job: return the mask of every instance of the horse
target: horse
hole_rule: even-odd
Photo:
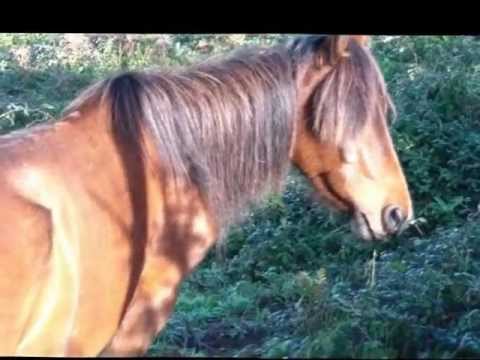
[[[0,137],[0,300],[0,354],[5,355],[67,356],[130,356],[144,354],[171,314],[181,282],[193,271],[227,228],[252,204],[272,191],[281,191],[283,180],[292,166],[298,168],[328,206],[350,214],[354,230],[364,241],[383,241],[406,228],[413,215],[412,203],[405,176],[389,132],[389,116],[395,110],[382,74],[370,48],[369,36],[345,35],[303,35],[269,47],[244,47],[224,56],[176,70],[141,70],[116,73],[93,84],[78,95],[58,119],[6,134]]]

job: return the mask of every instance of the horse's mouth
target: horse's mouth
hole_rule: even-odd
[[[357,210],[353,212],[351,224],[352,228],[352,231],[364,240],[369,241],[380,241],[386,239],[386,234],[380,234],[374,231],[371,226],[366,215],[362,212]]]

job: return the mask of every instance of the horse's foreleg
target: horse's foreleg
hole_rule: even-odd
[[[136,355],[145,354],[153,339],[164,326],[173,309],[177,294],[177,290],[183,278],[198,265],[214,242],[217,236],[216,228],[209,214],[197,195],[193,197],[186,192],[181,196],[177,195],[170,199],[173,208],[168,212],[175,215],[168,219],[168,224],[159,231],[162,235],[146,249],[146,256],[145,261],[134,296],[120,325],[119,329],[103,352],[103,356],[116,355]]]
[[[147,350],[156,334],[163,328],[173,309],[177,294],[177,289],[182,277],[180,271],[175,264],[170,263],[163,258],[158,258],[152,257],[146,261],[137,289],[117,332],[108,345],[101,354],[101,356],[132,356],[144,354]]]

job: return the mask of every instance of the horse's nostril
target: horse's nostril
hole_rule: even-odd
[[[384,224],[387,232],[392,233],[399,231],[404,222],[406,218],[400,207],[392,205],[385,207],[384,214]]]
[[[390,216],[391,220],[397,225],[401,225],[402,221],[403,223],[404,218],[403,214],[400,208],[397,207],[391,210]]]

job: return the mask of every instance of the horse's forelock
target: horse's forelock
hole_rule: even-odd
[[[310,111],[309,126],[321,141],[332,141],[336,143],[341,143],[353,140],[370,121],[386,121],[387,114],[390,110],[395,115],[395,109],[390,97],[382,74],[376,61],[368,48],[359,45],[355,41],[351,41],[348,48],[349,56],[340,59],[334,66],[331,72],[326,75],[314,90],[310,104]]]

